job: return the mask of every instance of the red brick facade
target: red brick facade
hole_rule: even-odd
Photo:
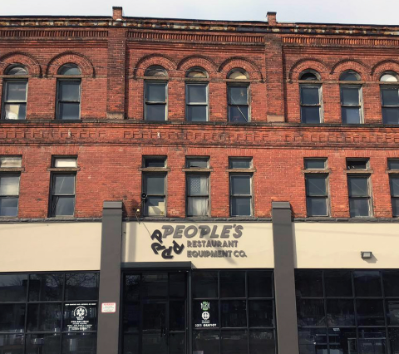
[[[134,209],[140,207],[142,155],[167,155],[167,217],[179,218],[186,217],[184,168],[186,156],[210,156],[210,216],[217,218],[229,218],[229,185],[228,156],[253,156],[253,185],[254,217],[267,218],[271,217],[271,201],[290,201],[295,218],[306,217],[306,201],[303,162],[304,157],[328,157],[331,218],[349,218],[346,164],[346,158],[361,157],[370,158],[373,217],[390,218],[392,214],[387,158],[398,157],[399,128],[382,125],[382,119],[379,77],[386,71],[399,73],[399,27],[309,25],[254,23],[122,18],[116,9],[113,18],[2,18],[0,22],[0,90],[9,64],[22,63],[29,71],[26,121],[0,121],[0,155],[22,155],[23,170],[20,181],[19,218],[47,218],[48,214],[51,157],[66,155],[78,156],[75,218],[100,218],[103,200],[123,200],[126,216],[135,217]],[[81,70],[81,123],[55,120],[57,71],[65,63],[76,63]],[[168,73],[168,121],[164,123],[145,123],[143,114],[144,72],[150,65],[161,65]],[[200,66],[209,74],[209,122],[192,124],[185,121],[185,76],[188,69]],[[309,69],[317,71],[321,77],[324,124],[309,126],[300,122],[299,73]],[[248,74],[251,120],[249,124],[231,124],[227,118],[227,76],[232,68],[243,68]],[[346,70],[354,70],[361,76],[364,124],[351,126],[341,124],[339,75]]]

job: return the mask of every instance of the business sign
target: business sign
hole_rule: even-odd
[[[218,301],[214,300],[207,301],[193,301],[194,327],[197,328],[211,328],[219,326],[218,319]]]
[[[97,303],[66,303],[65,306],[64,328],[68,331],[77,332],[91,330],[96,330],[97,314]]]

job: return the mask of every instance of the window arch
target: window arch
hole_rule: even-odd
[[[362,85],[354,83],[361,80],[360,75],[356,71],[352,70],[347,70],[342,73],[339,78],[341,82],[340,87],[341,118],[343,124],[359,124],[363,123]]]
[[[382,82],[398,82],[398,74],[397,74],[394,72],[385,72],[381,75],[380,80]]]
[[[239,68],[235,68],[231,70],[230,71],[227,76],[228,79],[235,80],[247,80],[249,79],[249,75],[248,74],[244,69]]]
[[[63,120],[75,120],[80,119],[81,91],[81,71],[77,65],[73,63],[68,63],[61,66],[58,71],[58,75],[60,76],[57,80],[57,118]],[[76,78],[68,78],[71,76],[76,76]],[[61,77],[65,75],[65,78]]]
[[[250,121],[250,111],[249,94],[249,90],[250,86],[248,82],[241,82],[244,80],[249,80],[249,75],[245,70],[241,68],[234,68],[229,72],[227,76],[228,80],[227,86],[228,102],[228,118],[229,122],[245,123]]]
[[[166,69],[161,66],[157,65],[152,65],[145,70],[144,76],[148,77],[163,78],[167,78],[168,76]]]
[[[311,70],[306,70],[302,72],[301,72],[299,76],[299,80],[306,81],[320,81],[321,79],[320,75],[317,71]]]
[[[144,102],[144,119],[148,121],[167,121],[167,110],[168,82],[167,84],[168,75],[167,71],[161,66],[157,65],[152,65],[146,69],[145,73]]]
[[[360,81],[360,75],[356,72],[352,70],[347,70],[342,73],[339,78],[340,81]]]
[[[3,101],[2,118],[8,120],[22,120],[26,119],[27,93],[27,88],[28,82],[27,78],[22,78],[22,76],[27,76],[28,72],[26,68],[21,64],[17,63],[9,66],[5,71],[6,77],[4,80],[3,93]]]
[[[208,121],[208,84],[207,80],[208,76],[206,70],[201,67],[194,67],[187,70],[186,74],[186,78],[190,80],[186,82],[186,91],[185,89],[186,97],[186,120],[190,122],[201,122]]]
[[[309,69],[304,71],[300,73],[299,77],[300,83],[299,87],[300,91],[300,106],[301,122],[311,124],[318,124],[322,123],[322,89],[320,80],[321,80],[319,73],[313,70]]]
[[[380,78],[381,86],[382,116],[384,124],[390,124],[399,125],[399,83],[398,74],[394,72],[388,71],[382,74]]]
[[[186,75],[187,78],[196,79],[206,79],[208,78],[208,74],[206,70],[201,67],[194,67],[187,70]]]

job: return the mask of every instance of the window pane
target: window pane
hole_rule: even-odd
[[[146,97],[146,101],[153,102],[165,102],[166,100],[166,84],[164,83],[146,83],[147,94]]]
[[[399,108],[384,108],[382,109],[383,119],[383,123],[386,124],[399,124]]]
[[[138,304],[125,303],[123,307],[123,327],[125,332],[134,331],[138,331],[140,323],[140,305]]]
[[[388,168],[394,170],[398,169],[399,171],[399,159],[388,159]]]
[[[166,343],[167,336],[161,336],[157,333],[147,333],[142,335],[142,349],[141,354],[167,354],[168,352],[168,346]]]
[[[350,217],[354,217],[369,216],[370,212],[369,207],[369,200],[366,198],[358,198],[356,199],[350,199],[349,203],[350,209]]]
[[[139,300],[139,293],[140,289],[141,277],[140,275],[127,275],[125,276],[124,287],[124,297],[125,301],[135,301]]]
[[[74,196],[55,196],[51,199],[53,200],[53,204],[54,216],[74,216],[75,198]]]
[[[168,279],[167,274],[163,273],[157,274],[144,274],[142,277],[141,298],[153,298],[166,297],[168,293]]]
[[[183,333],[170,333],[169,338],[169,354],[185,354],[186,352],[185,339],[185,334]]]
[[[7,216],[11,217],[18,216],[18,197],[10,198],[11,197],[3,198],[0,197],[0,216]]]
[[[252,198],[250,197],[232,197],[231,201],[232,203],[232,211],[231,209],[232,216],[251,216],[251,202]]]
[[[207,106],[187,106],[187,121],[196,122],[200,122],[207,121]]]
[[[383,304],[383,300],[369,300],[357,299],[356,302],[357,322],[358,326],[373,326],[371,325],[384,326],[385,324],[384,317]]]
[[[398,326],[399,324],[399,301],[397,300],[388,300],[386,303],[388,325],[393,325]]]
[[[355,329],[337,328],[330,328],[328,337],[330,346],[330,354],[357,354],[357,348],[356,331]],[[366,352],[361,353],[366,354]]]
[[[225,271],[220,273],[220,290],[221,292],[220,297],[245,297],[245,272],[239,271]]]
[[[318,270],[308,270],[304,271],[295,271],[295,277],[296,295],[303,297],[319,297],[323,296],[322,281],[322,272]]]
[[[275,353],[275,349],[274,330],[251,330],[249,339],[250,353],[253,354],[271,354]]]
[[[0,195],[4,196],[9,195],[18,195],[19,193],[19,176],[5,175],[1,176],[0,177]]]
[[[328,215],[327,208],[327,198],[323,197],[307,197],[307,212],[308,216],[326,216]]]
[[[272,272],[262,271],[247,271],[248,289],[248,297],[272,297],[273,276]]]
[[[149,196],[145,201],[145,215],[150,216],[164,216],[166,213],[165,202],[165,198],[163,197],[155,197]]]
[[[210,354],[219,354],[219,331],[193,331],[193,353]]]
[[[221,354],[236,354],[238,353],[243,354],[247,353],[248,349],[248,344],[247,340],[248,334],[246,330],[242,330],[238,331],[223,331],[221,335],[222,335],[221,346],[222,344],[222,349]]]
[[[359,88],[341,87],[341,104],[344,105],[359,105]]]
[[[40,331],[61,332],[61,317],[62,315],[61,304],[47,304],[43,303],[41,304],[29,304],[28,309],[28,315],[27,330],[31,332]]]
[[[386,347],[386,332],[385,328],[365,328],[359,330],[359,340],[358,338],[359,353],[382,354],[387,354]]]
[[[322,328],[322,329],[298,329],[299,343],[299,354],[323,354],[327,353],[327,338],[326,329]],[[354,352],[349,354],[355,354]]]
[[[78,103],[60,103],[60,119],[68,120],[69,119],[80,119],[80,104]]]
[[[8,81],[6,84],[7,89],[6,90],[6,95],[5,99],[7,102],[18,101],[26,101],[26,90],[27,86],[26,82],[21,82],[15,81],[17,82]]]
[[[34,274],[30,275],[29,294],[29,301],[57,301],[62,299],[63,280],[64,276],[56,273],[54,274]]]
[[[89,303],[76,303],[72,304],[68,303],[64,304],[63,319],[63,331],[74,332],[78,332],[88,330],[97,330],[97,304]],[[83,322],[81,324],[77,323],[77,320],[82,320]]]
[[[96,345],[97,335],[94,333],[70,333],[63,335],[62,342],[62,354],[96,354]]]
[[[240,122],[244,123],[249,121],[248,110],[248,106],[229,106],[229,121],[232,122]]]
[[[193,301],[193,328],[207,328],[218,327],[220,326],[219,319],[219,304],[218,300],[208,300],[204,301]],[[203,316],[204,312],[207,312],[207,317]]]
[[[25,343],[23,334],[15,334],[13,335],[0,335],[0,353],[9,354],[23,354],[24,352],[24,343]],[[37,354],[35,353],[30,353],[30,352],[27,354]]]
[[[241,194],[246,195],[251,195],[251,175],[231,175],[231,191],[233,195]]]
[[[399,105],[399,89],[397,88],[384,88],[380,91],[382,92],[382,97],[383,105]]]
[[[319,299],[311,300],[300,299],[297,301],[297,305],[298,325],[301,326],[325,326],[324,301]]]
[[[4,157],[0,157],[0,167],[3,168],[10,168],[17,167],[15,168],[21,167],[22,163],[22,159],[21,157],[13,156],[2,156]]]
[[[249,310],[249,327],[274,327],[273,310],[273,302],[270,300],[252,300],[248,302]]]
[[[54,187],[53,194],[56,195],[70,195],[75,193],[75,175],[54,175]]]
[[[352,273],[354,277],[355,292],[356,296],[365,297],[382,296],[381,287],[380,271],[356,271]]]
[[[348,180],[349,192],[349,196],[351,197],[368,196],[368,177],[349,177]]]
[[[143,316],[142,327],[143,330],[161,330],[165,327],[166,319],[166,303],[148,302],[144,302],[142,305]]]
[[[164,195],[165,191],[165,175],[146,175],[145,178],[145,191],[143,191],[149,195]]]
[[[5,119],[16,120],[21,119],[25,119],[26,117],[26,104],[5,104]]]
[[[232,169],[236,169],[251,168],[251,166],[252,158],[233,158],[229,159],[229,168]]]
[[[352,287],[351,272],[344,270],[324,270],[325,293],[326,297],[333,297],[340,296],[344,297],[348,296],[352,296]]]
[[[178,298],[184,298],[186,295],[186,277],[185,273],[170,273],[169,276],[169,297]]]
[[[326,176],[324,175],[311,175],[307,174],[306,177],[306,181],[307,195],[310,196],[327,196],[326,180]]]
[[[385,296],[395,296],[399,297],[399,271],[395,270],[385,270],[387,271],[383,271],[383,283]]]
[[[359,124],[361,123],[360,114],[360,109],[358,108],[356,108],[342,107],[342,123],[345,124]]]
[[[132,354],[139,353],[139,335],[137,334],[125,334],[123,337],[123,349],[122,353],[125,354]]]
[[[98,273],[66,273],[66,287],[65,300],[94,300],[98,299]]]
[[[349,71],[348,71],[341,74],[339,80],[342,81],[359,81],[359,78],[357,73]]]
[[[28,75],[28,72],[25,68],[21,66],[14,66],[6,71],[6,75]],[[382,79],[381,77],[381,81],[383,81]],[[386,76],[388,75],[383,75]]]
[[[25,314],[26,308],[25,304],[0,304],[0,331],[5,332],[23,333],[24,331]]]
[[[399,175],[391,175],[390,178],[390,182],[391,196],[399,196]]]
[[[166,105],[164,104],[146,104],[145,107],[145,120],[150,121],[165,121],[166,119]]]
[[[26,354],[60,354],[61,346],[60,348],[61,340],[61,336],[58,334],[32,334],[27,336],[26,343]]]
[[[326,159],[305,159],[304,163],[305,165],[305,169],[325,169],[326,167]]]
[[[209,198],[207,197],[188,197],[187,200],[187,212],[188,216],[206,216],[208,215],[209,205]]]
[[[59,71],[59,75],[81,75],[81,72],[77,65],[70,63],[72,64],[66,64],[61,67]]]
[[[389,341],[391,352],[393,354],[398,354],[399,352],[399,328],[391,328],[388,330],[389,334]]]
[[[208,179],[209,181],[208,175],[187,175],[187,181],[188,195],[191,196],[201,196],[208,195]]]
[[[311,105],[318,105],[319,103],[319,88],[302,86],[301,89],[301,102],[302,104]]]
[[[70,168],[68,167],[76,168],[77,166],[77,159],[75,158],[55,158],[54,161],[54,167],[58,168],[63,167]]]
[[[186,325],[185,324],[185,316],[186,312],[185,303],[184,301],[170,301],[169,306],[169,325],[171,330],[184,330]]]
[[[145,158],[144,161],[144,167],[165,167],[165,158]]]
[[[59,84],[59,100],[64,101],[80,101],[80,82],[74,81],[60,81]]]
[[[0,302],[13,302],[26,301],[27,281],[27,275],[23,274],[4,274],[0,276]]]
[[[202,272],[193,272],[192,278],[193,294],[193,298],[209,298],[218,296],[218,279],[217,272],[207,271]]]
[[[189,168],[207,168],[208,166],[208,164],[209,158],[188,158],[186,161],[186,166]]]
[[[332,326],[336,327],[341,326],[355,326],[354,309],[354,305],[353,300],[335,299],[333,300],[327,300],[327,312],[328,326]]]
[[[235,86],[231,86],[228,88],[229,92],[229,103],[235,105],[246,105],[248,102],[247,96],[248,90],[246,86],[241,87]]]
[[[187,103],[205,103],[207,102],[206,91],[206,85],[187,85]]]
[[[321,123],[320,118],[320,108],[318,107],[301,107],[301,119],[303,123],[313,124],[317,124]]]
[[[368,159],[354,159],[356,160],[351,159],[347,159],[347,169],[367,169],[368,167]]]

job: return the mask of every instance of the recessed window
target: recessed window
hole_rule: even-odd
[[[194,158],[187,158],[186,161],[186,167],[189,168],[208,168],[209,159],[208,157],[200,158],[192,157]]]
[[[230,172],[230,216],[249,216],[253,215],[252,186],[252,172],[244,173],[246,172]],[[252,158],[229,158],[229,168],[233,170],[236,169],[248,169],[252,167]]]
[[[228,79],[235,80],[248,80],[249,77],[246,71],[242,69],[234,69],[227,75]]]
[[[19,156],[1,156],[0,159],[0,168],[20,168],[22,164],[22,158]]]
[[[348,175],[349,206],[350,212],[350,217],[366,217],[371,215],[371,201],[369,181],[369,176],[357,175]]]
[[[388,169],[395,173],[391,173],[389,176],[390,186],[391,196],[392,214],[395,218],[399,216],[399,159],[388,159]],[[398,172],[396,175],[396,170]]]
[[[367,170],[369,167],[369,159],[348,159],[346,160],[347,170]]]
[[[77,159],[73,157],[69,158],[57,157],[58,158],[54,158],[54,167],[57,168],[76,168],[77,166]]]
[[[66,64],[61,67],[58,72],[58,75],[63,75],[70,76],[81,75],[81,71],[80,70],[76,64],[68,63],[70,64]]]
[[[307,216],[329,216],[328,204],[329,206],[328,185],[328,173],[305,173],[306,196],[307,204]],[[327,159],[315,159],[307,158],[304,160],[305,164],[305,169],[310,171],[319,170],[326,170]]]
[[[305,158],[304,162],[305,168],[306,169],[310,170],[308,169],[324,170],[326,167],[327,159],[323,158]]]
[[[161,66],[153,65],[146,69],[145,74],[146,77],[156,77],[167,78],[168,76],[167,71]]]
[[[252,166],[252,158],[230,158],[229,161],[229,168],[232,169],[244,169],[251,168]]]
[[[18,215],[19,189],[20,175],[12,173],[2,173],[0,176],[0,216],[14,217]]]
[[[301,117],[301,122],[311,124],[317,124],[321,123],[321,84],[305,83],[307,84],[300,84],[300,95]],[[310,72],[306,72],[300,75],[300,80],[313,81],[319,81],[318,73]]]
[[[299,80],[310,81],[319,81],[319,75],[313,72],[304,72],[299,76]]]
[[[22,66],[18,65],[12,65],[6,72],[7,76],[4,81],[3,92],[3,110],[2,115],[3,119],[12,120],[21,120],[26,119],[27,91],[27,87],[28,83],[27,79],[18,78],[18,76],[23,76],[28,75],[27,69]]]
[[[399,159],[388,159],[388,169],[391,170],[399,170]]]
[[[166,159],[165,157],[146,157],[142,160],[144,160],[144,167],[146,168],[150,168],[154,167],[158,168],[158,167],[162,168],[165,167]]]
[[[204,79],[208,78],[207,72],[202,68],[198,67],[194,67],[187,71],[186,76],[187,78],[198,79]]]
[[[209,216],[209,172],[205,172],[201,173],[187,171],[186,178],[186,187],[187,193],[186,197],[187,207],[187,216]],[[209,158],[186,158],[186,168],[207,168],[209,165]]]
[[[398,75],[396,73],[392,73],[388,72],[382,75],[380,79],[381,82],[398,82]]]
[[[239,83],[240,80],[248,80],[248,74],[244,70],[240,69],[234,69],[228,74],[228,79],[237,80],[237,83],[231,82],[229,83],[227,88],[228,98],[228,112],[229,122],[245,123],[249,121],[249,84]]]
[[[190,122],[204,122],[208,120],[208,84],[200,83],[190,83],[192,82],[186,84],[186,120]]]
[[[63,120],[75,120],[80,119],[81,79],[79,78],[59,78],[57,82],[57,118]],[[58,72],[59,75],[68,76],[77,76],[81,75],[80,70],[76,64],[69,63],[71,64],[66,64],[61,67]]]
[[[399,124],[399,87],[385,85],[387,86],[381,86],[381,95],[382,105],[383,123],[386,124],[395,124],[395,125]]]
[[[339,80],[342,81],[359,81],[360,79],[360,75],[354,71],[348,70],[350,71],[345,71],[345,72],[341,74]]]
[[[362,91],[360,85],[356,85],[340,84],[341,107],[341,111],[342,119],[343,124],[358,124],[362,123]],[[360,75],[353,71],[347,71],[340,75],[340,81],[348,81],[352,82],[360,80]]]

